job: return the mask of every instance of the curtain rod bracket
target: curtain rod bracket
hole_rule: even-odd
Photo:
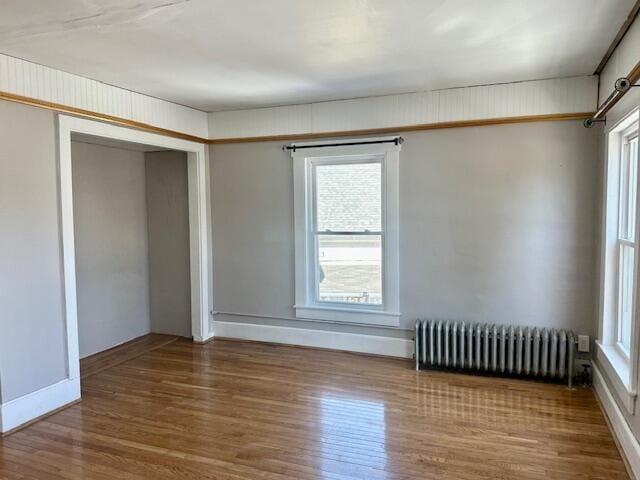
[[[598,107],[596,112],[589,118],[584,121],[583,124],[586,128],[591,128],[595,122],[606,122],[606,115],[621,98],[633,87],[638,87],[637,83],[640,79],[640,62],[638,62],[627,76],[618,78],[614,83],[614,89],[610,94]]]
[[[583,124],[585,128],[591,128],[593,127],[595,123],[600,122],[604,123],[606,126],[606,116],[605,118],[599,119],[595,119],[591,118],[587,119],[584,120]]]
[[[633,86],[630,81],[627,77],[621,77],[616,80],[614,86],[615,90],[619,92],[625,93]]]

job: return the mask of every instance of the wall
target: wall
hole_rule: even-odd
[[[5,402],[52,384],[66,377],[66,335],[64,331],[64,314],[58,216],[58,200],[56,174],[56,144],[54,115],[50,112],[7,102],[0,102],[0,208],[0,326],[0,351],[1,399]]]
[[[603,102],[613,90],[616,79],[627,76],[640,59],[640,22],[637,18],[627,32],[618,46],[614,51],[601,74],[600,78],[599,99],[599,103]]]
[[[0,100],[0,270],[0,399],[3,404],[67,379],[66,340],[57,171],[57,138],[56,115],[50,111]],[[139,261],[148,261],[140,239],[146,237],[147,221],[140,209],[145,203],[145,165],[140,153],[120,152],[123,156],[132,155],[137,158],[137,170],[128,172],[130,180],[135,178],[140,187],[135,210],[131,212],[131,202],[124,205],[107,204],[107,214],[117,208],[124,221],[131,222],[131,214],[137,218],[135,236],[139,242],[132,241],[133,234],[125,229],[112,230],[93,223],[83,212],[85,207],[98,206],[86,198],[80,201],[81,211],[75,211],[78,226],[89,239],[103,236],[101,246],[105,246],[104,238],[120,236],[117,240],[140,252],[135,259],[131,251],[119,260],[130,266],[135,263],[137,271],[128,273],[117,282],[137,282],[138,288],[146,276]],[[85,337],[82,324],[86,316],[85,289],[101,279],[92,275],[90,264],[79,259],[78,284],[80,324],[80,336]],[[109,162],[103,162],[99,175],[109,186],[96,186],[95,192],[128,202],[132,197],[119,198],[122,192],[114,186]],[[76,163],[78,150],[118,152],[110,148],[74,144],[74,183],[79,184],[78,176],[90,180]],[[125,295],[122,290],[100,289],[97,282],[89,294]],[[79,257],[89,257],[83,249],[90,244],[76,238]],[[102,308],[92,308],[91,315],[103,318],[107,312]],[[89,192],[78,185],[74,194],[86,197]],[[135,317],[145,318],[144,307],[139,304]],[[148,326],[125,336],[135,336],[150,331]],[[105,273],[114,274],[111,266],[102,264]],[[92,226],[88,231],[82,228],[82,221]],[[143,300],[149,296],[148,291],[136,298]],[[88,354],[94,348],[83,348],[82,355]],[[119,167],[133,167],[131,162]],[[93,252],[100,257],[102,252]]]
[[[78,315],[79,345],[81,358],[104,350],[150,332],[148,244],[144,152],[134,151],[76,142],[72,142],[72,156]]]
[[[153,332],[186,336],[191,336],[190,248],[189,243],[189,221],[187,157],[185,152],[169,151],[165,152],[149,152],[145,155],[148,216],[150,298],[151,328]]]
[[[23,96],[74,108],[81,109],[143,123],[201,137],[207,137],[208,133],[207,114],[201,111],[156,98],[106,84],[101,82],[6,55],[0,53],[0,93]]]
[[[361,129],[385,128],[449,122],[511,117],[591,112],[595,109],[597,98],[597,77],[593,76],[575,77],[486,85],[326,102],[257,109],[214,112],[209,114],[209,135],[213,139],[353,131]]]
[[[417,316],[567,328],[593,335],[598,186],[601,166],[599,134],[584,128],[579,120],[481,127],[407,133],[400,157],[400,214],[401,330],[325,324],[286,320],[293,315],[294,290],[292,160],[281,148],[283,142],[212,145],[210,149],[212,194],[214,266],[214,302],[216,311],[260,315],[266,318],[219,314],[215,319],[408,337]]]

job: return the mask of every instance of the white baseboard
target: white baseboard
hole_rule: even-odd
[[[595,362],[592,364],[593,374],[593,383],[594,389],[605,411],[619,444],[620,445],[636,479],[640,479],[640,444],[633,434],[623,414],[615,400],[603,376]]]
[[[208,342],[215,337],[211,334],[205,337],[200,335],[193,335],[192,337],[194,342],[196,343],[203,344]]]
[[[292,345],[305,346],[396,357],[407,358],[413,358],[413,340],[399,338],[370,335],[278,326],[219,321],[215,320],[213,324],[214,328],[214,336],[246,340],[270,342]]]
[[[0,405],[0,431],[4,433],[14,429],[26,423],[77,400],[80,399],[80,378],[74,379],[66,379],[54,384],[31,393],[7,402]]]

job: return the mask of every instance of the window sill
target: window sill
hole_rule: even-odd
[[[376,310],[356,309],[334,307],[314,306],[302,306],[294,305],[297,318],[314,320],[351,323],[374,326],[384,326],[399,327],[400,313]]]
[[[631,375],[629,362],[618,350],[614,345],[604,345],[598,341],[596,342],[597,348],[596,358],[604,371],[611,385],[619,398],[629,413],[635,414],[635,401],[637,396],[637,392],[631,388]]]

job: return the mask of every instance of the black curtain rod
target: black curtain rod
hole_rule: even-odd
[[[339,146],[347,146],[364,145],[375,144],[392,143],[396,145],[402,144],[405,140],[401,137],[394,137],[396,138],[381,140],[359,141],[339,143],[335,143],[312,145],[297,145],[293,144],[289,145],[286,145],[282,148],[285,150],[290,150],[295,152],[298,149],[319,148]]]

